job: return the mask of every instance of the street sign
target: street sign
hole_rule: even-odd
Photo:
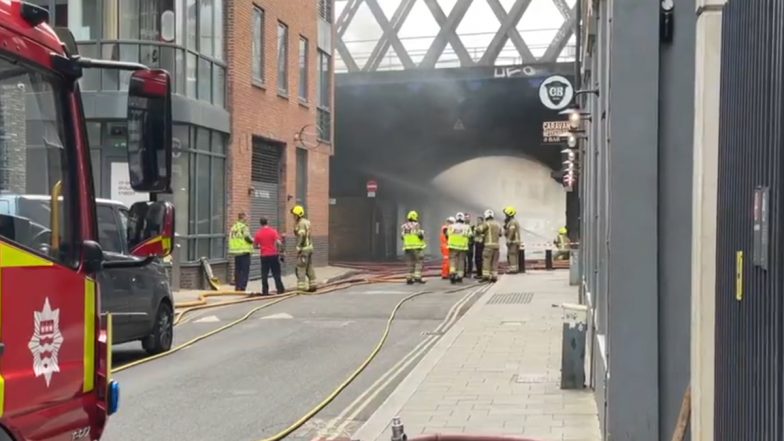
[[[367,181],[366,186],[367,194],[368,198],[375,198],[378,187],[378,183],[374,180],[371,180]]]

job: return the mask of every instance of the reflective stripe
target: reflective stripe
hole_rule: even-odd
[[[107,380],[107,387],[112,377],[112,353],[113,331],[113,316],[110,312],[106,316],[107,323],[106,334],[106,349],[107,351],[106,358],[107,374],[106,372]]]
[[[83,392],[91,392],[94,388],[95,366],[95,346],[96,342],[95,335],[95,315],[96,309],[95,282],[89,278],[85,279],[84,302],[84,344],[83,367],[84,376],[83,379]]]
[[[4,379],[1,371],[0,374],[0,417],[2,417],[4,413],[5,398],[4,389],[5,384]],[[2,305],[2,289],[0,288],[0,305]],[[2,323],[2,308],[0,308],[0,326]],[[0,287],[2,286],[1,280],[2,278],[2,271],[0,271]],[[2,329],[1,325],[0,329]]]
[[[31,253],[22,250],[4,243],[0,243],[0,267],[4,268],[23,267],[46,267],[53,266],[53,262],[37,256]]]

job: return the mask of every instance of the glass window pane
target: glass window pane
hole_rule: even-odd
[[[330,65],[330,56],[319,50],[319,106],[327,108],[330,106],[331,96]]]
[[[174,86],[175,93],[183,95],[185,94],[185,90],[186,80],[185,74],[186,70],[185,65],[185,51],[179,48],[175,50],[176,52],[176,67],[173,73]]]
[[[171,47],[161,46],[157,48],[161,56],[159,56],[160,60],[158,64],[161,68],[167,70],[171,74],[173,78],[176,78],[175,54],[175,50]]]
[[[161,57],[161,47],[157,46],[144,44],[139,46],[140,56],[139,61],[143,64],[150,67],[160,67]]]
[[[100,89],[100,80],[101,70],[97,69],[83,69],[83,75],[80,81],[80,88],[84,91],[94,91]],[[81,56],[89,58],[98,58],[98,45],[95,43],[88,43],[84,44],[79,44],[78,49]]]
[[[143,40],[152,41],[160,41],[160,18],[162,11],[173,9],[172,0],[140,0],[139,13],[139,38]],[[127,0],[121,0],[122,4]]]
[[[101,90],[118,90],[119,86],[119,71],[115,69],[102,69],[102,79]],[[116,61],[119,60],[119,45],[112,43],[102,45],[101,59],[112,60]]]
[[[212,151],[215,153],[221,154],[225,154],[226,140],[226,134],[219,132],[214,131],[212,134],[212,143],[211,141]]]
[[[212,96],[213,100],[213,104],[223,107],[225,103],[224,101],[225,85],[225,69],[217,64],[213,64],[213,80],[212,82],[213,92]]]
[[[300,38],[299,45],[299,96],[302,101],[307,101],[308,95],[308,40],[304,38]]]
[[[140,9],[139,0],[121,0],[118,2],[119,6],[119,39],[136,40],[140,38],[139,32],[140,24]]]
[[[199,57],[198,78],[198,99],[206,101],[211,101],[211,62],[204,58]]]
[[[224,26],[223,11],[224,4],[223,0],[213,0],[214,4],[214,15],[213,26],[214,40],[214,51],[213,55],[215,59],[223,60],[224,50],[224,41],[223,24]]]
[[[91,148],[90,151],[91,164],[93,175],[93,184],[94,190],[96,197],[102,197],[102,189],[101,180],[102,176],[101,159],[101,150],[98,148]]]
[[[186,25],[186,48],[196,50],[197,48],[196,44],[197,38],[197,12],[196,0],[186,0],[186,9],[185,13]]]
[[[139,46],[134,44],[120,44],[120,61],[139,62]],[[132,72],[128,71],[122,71],[120,74],[120,90],[127,90],[130,81],[130,77]]]
[[[252,67],[253,79],[263,82],[265,78],[264,65],[264,11],[257,7],[254,7],[253,20],[252,60]]]
[[[186,69],[186,94],[188,97],[195,98],[197,97],[197,74],[197,58],[195,54],[187,51],[186,62],[187,60]]]
[[[211,257],[215,259],[220,259],[226,257],[226,252],[225,237],[219,238],[211,238]]]
[[[112,208],[107,206],[98,206],[96,210],[99,242],[104,251],[118,253],[122,253],[124,249],[116,219]]]
[[[181,46],[185,45],[184,25],[185,21],[185,0],[176,0],[175,13],[175,27],[176,33],[175,40],[175,44]]]
[[[210,130],[203,128],[198,128],[197,130],[196,145],[196,149],[201,151],[205,151],[209,152],[211,150],[210,137]]]
[[[196,194],[195,202],[197,207],[196,234],[209,234],[211,226],[210,205],[210,157],[206,155],[197,155],[197,170],[195,178]]]
[[[296,151],[296,203],[303,206],[307,210],[308,162],[308,152],[304,149],[298,148]]]
[[[60,16],[64,14],[67,21],[66,25],[73,34],[76,41],[98,40],[100,37],[100,21],[96,12],[98,9],[98,3],[103,0],[81,0],[75,5],[69,5],[73,12],[69,14],[67,5],[56,5],[56,25],[60,26],[64,18]],[[61,6],[67,6],[62,9]]]
[[[200,257],[205,257],[210,258],[210,238],[201,238],[197,240],[197,259],[202,258]]]
[[[278,42],[277,65],[277,85],[280,92],[287,93],[288,91],[288,29],[286,25],[282,23],[278,23],[277,44]]]
[[[225,230],[224,225],[225,195],[225,162],[224,158],[212,157],[212,207],[211,211],[212,217],[212,234],[223,234]]]
[[[174,125],[172,129],[173,139],[172,184],[173,194],[173,200],[176,210],[177,216],[175,216],[175,231],[180,234],[188,234],[189,202],[189,160],[190,156],[187,150],[190,146],[189,135],[189,126],[185,125]]]
[[[200,39],[199,50],[202,55],[213,56],[213,5],[212,6],[213,0],[199,0],[199,35]]]

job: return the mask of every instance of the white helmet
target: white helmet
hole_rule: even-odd
[[[494,218],[494,211],[491,209],[487,209],[486,211],[485,209],[484,216],[486,218]]]
[[[460,212],[458,212],[455,217],[457,221],[461,222],[465,221],[465,217],[464,213]]]
[[[455,223],[456,221],[455,217],[451,216],[447,218],[447,222],[450,223]]]

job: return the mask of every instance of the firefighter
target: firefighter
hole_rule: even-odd
[[[567,228],[564,226],[559,229],[557,238],[554,242],[558,250],[553,260],[568,260],[569,258],[570,240],[567,233],[568,233]]]
[[[494,218],[494,211],[488,208],[484,213],[484,222],[481,227],[483,250],[482,257],[483,261],[482,266],[482,280],[496,282],[498,277],[499,250],[500,248],[500,238],[502,231],[502,226]]]
[[[235,291],[242,291],[246,290],[249,277],[251,252],[253,252],[253,240],[250,234],[250,230],[246,222],[246,216],[244,212],[240,212],[236,221],[230,230],[229,237],[229,254],[233,256],[235,265],[234,272]]]
[[[473,272],[474,248],[474,227],[471,222],[471,217],[469,213],[465,213],[465,223],[469,231],[469,237],[468,248],[466,252],[465,267],[465,277],[470,278]]]
[[[443,279],[450,279],[450,263],[449,259],[448,236],[448,227],[455,223],[455,218],[450,216],[450,217],[446,219],[446,223],[442,226],[441,231],[440,240],[442,260],[441,277]]]
[[[301,291],[307,291],[312,292],[316,290],[316,277],[312,262],[313,246],[311,235],[311,225],[308,219],[305,218],[305,209],[300,205],[296,205],[291,210],[295,220],[294,234],[296,238],[297,264],[295,270],[297,281],[297,289]]]
[[[515,217],[517,213],[516,209],[512,206],[508,206],[502,210],[506,217],[504,224],[504,235],[506,240],[507,252],[508,272],[513,274],[518,273],[520,269],[519,264],[525,265],[525,262],[519,262],[519,252],[522,246],[521,239],[520,225]]]
[[[484,240],[484,219],[482,216],[478,216],[476,225],[474,228],[474,258],[476,269],[475,279],[482,279],[483,260]]]
[[[422,277],[422,271],[424,250],[426,246],[424,239],[424,233],[419,222],[419,217],[417,211],[410,211],[407,215],[407,222],[402,225],[401,230],[401,235],[403,242],[403,248],[406,255],[408,266],[408,274],[406,280],[407,284],[420,283],[425,283]]]
[[[450,260],[450,278],[452,283],[462,282],[464,276],[465,264],[465,257],[468,247],[469,230],[465,222],[465,217],[462,212],[455,215],[456,222],[448,228],[448,244]]]

